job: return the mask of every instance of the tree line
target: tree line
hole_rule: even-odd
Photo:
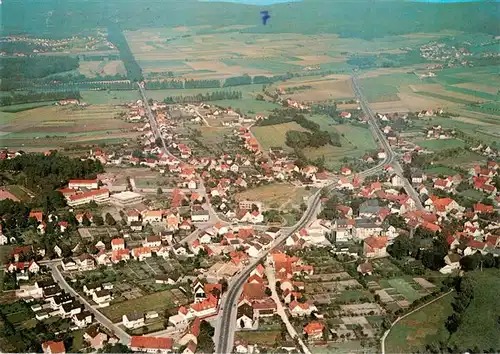
[[[0,96],[0,106],[6,106],[24,103],[28,103],[48,101],[57,101],[65,99],[81,99],[80,91],[62,91],[40,92],[32,91],[30,92],[12,92],[10,95]]]
[[[222,100],[233,100],[242,98],[242,91],[216,91],[214,92],[209,92],[204,94],[200,94],[187,96],[169,96],[164,99],[164,102],[169,104],[178,103],[183,103],[202,102]]]
[[[111,24],[108,28],[108,40],[114,44],[120,53],[120,57],[124,64],[127,74],[128,79],[134,82],[141,81],[144,79],[141,67],[139,65],[130,49],[125,37],[122,32],[121,28],[116,24]]]
[[[334,118],[337,116],[337,107],[335,103],[330,103],[332,104],[315,104],[311,106],[311,113],[314,114],[324,114]]]

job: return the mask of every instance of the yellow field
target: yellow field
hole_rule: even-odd
[[[246,200],[253,200],[262,202],[266,208],[272,208],[285,209],[300,205],[303,201],[303,197],[310,195],[310,192],[301,187],[296,187],[292,185],[288,184],[275,183],[269,185],[261,186],[239,193],[235,197],[237,201]]]

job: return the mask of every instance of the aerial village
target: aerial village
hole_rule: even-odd
[[[309,353],[311,348],[328,348],[354,341],[366,349],[377,347],[377,340],[396,317],[449,290],[428,274],[444,275],[461,272],[477,254],[499,265],[500,245],[498,152],[485,144],[467,148],[488,158],[486,164],[475,164],[457,174],[426,174],[418,163],[433,153],[405,136],[399,127],[408,117],[377,113],[377,123],[403,170],[399,175],[384,149],[347,163],[337,171],[329,171],[310,164],[301,165],[278,147],[264,152],[249,127],[266,116],[249,117],[232,110],[205,104],[168,105],[159,101],[149,105],[141,100],[129,104],[127,120],[137,123],[142,134],[138,149],[95,148],[81,158],[99,161],[105,169],[92,179],[71,179],[58,191],[68,207],[55,211],[29,210],[28,223],[20,226],[3,215],[0,244],[13,246],[4,270],[3,288],[12,290],[24,319],[32,321],[33,326],[43,325],[53,338],[42,343],[44,353],[69,353],[72,333],[81,333],[83,351],[94,352],[110,345],[123,345],[135,352],[189,353],[214,351],[221,331],[222,313],[234,312],[231,352],[256,353],[270,350]],[[258,198],[239,198],[245,191],[272,184],[284,184],[305,192],[297,208],[295,219],[289,220]],[[227,153],[214,154],[198,145],[194,126],[231,126],[233,135],[226,137]],[[426,141],[455,139],[459,133],[431,125],[423,134]],[[235,280],[246,273],[234,310],[223,306]],[[356,111],[338,113],[344,119],[368,120]],[[0,160],[17,159],[23,152],[2,151]],[[1,200],[20,201],[10,190],[0,190]],[[418,119],[443,113],[440,108],[419,113]],[[472,202],[460,192],[480,193],[482,199]],[[50,242],[29,242],[51,234]],[[370,174],[363,172],[382,163],[382,168]],[[289,106],[307,110],[301,103],[287,102]],[[419,199],[411,198],[410,187]],[[13,232],[21,226],[26,232]]]

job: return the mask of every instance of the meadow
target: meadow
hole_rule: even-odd
[[[294,122],[289,122],[287,123],[273,125],[261,126],[255,126],[251,128],[251,130],[255,137],[259,142],[263,150],[268,151],[270,147],[282,146],[284,150],[291,152],[294,150],[285,144],[287,131],[291,130],[302,131],[309,131]]]
[[[444,324],[447,318],[453,311],[451,306],[451,302],[454,294],[450,294],[422,309],[416,312],[397,323],[391,330],[386,340],[386,351],[389,353],[407,353],[425,349],[425,345],[440,340],[446,341],[449,334],[445,328]]]
[[[289,184],[277,183],[261,186],[247,190],[236,195],[236,201],[247,200],[257,200],[263,202],[266,208],[286,209],[286,208],[299,206],[303,202],[303,198],[309,195],[311,193],[303,188],[298,188]]]
[[[461,140],[455,139],[431,139],[427,140],[423,140],[417,141],[414,143],[423,148],[428,149],[433,151],[437,151],[445,149],[450,149],[465,146],[465,142]]]

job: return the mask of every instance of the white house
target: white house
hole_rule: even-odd
[[[145,325],[145,318],[144,313],[134,311],[134,312],[129,313],[122,316],[122,322],[125,327],[129,329],[139,328]]]

